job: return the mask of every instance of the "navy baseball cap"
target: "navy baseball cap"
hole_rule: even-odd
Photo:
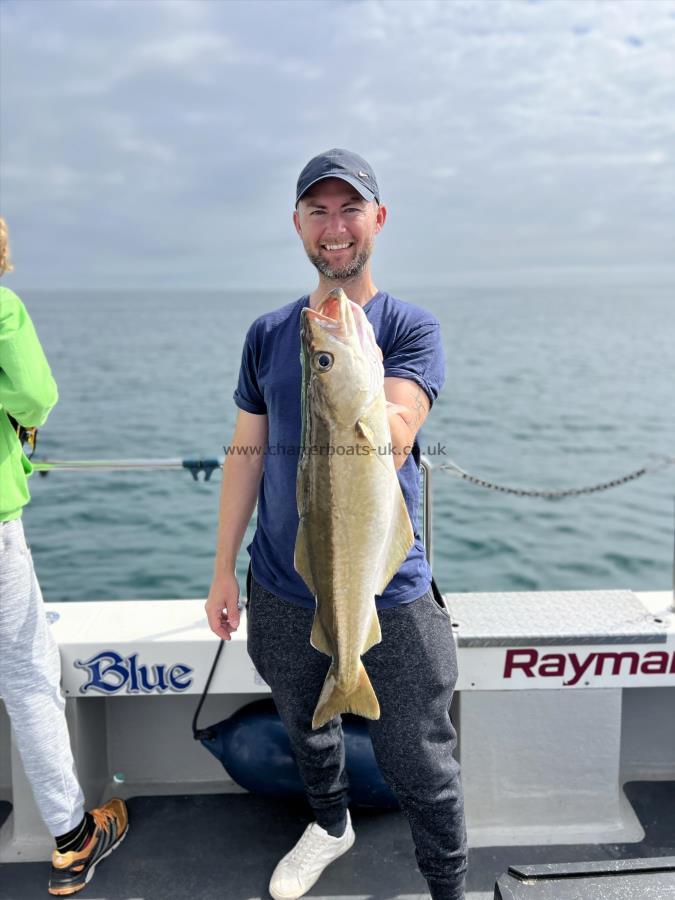
[[[305,193],[316,183],[327,178],[338,178],[350,184],[368,202],[375,200],[380,203],[380,192],[373,169],[365,159],[355,153],[344,149],[334,148],[318,155],[311,159],[303,169],[298,179],[296,193],[296,205]]]

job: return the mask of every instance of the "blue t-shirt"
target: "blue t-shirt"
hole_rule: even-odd
[[[254,321],[246,336],[238,382],[233,398],[239,408],[250,413],[267,415],[269,434],[258,501],[256,533],[248,548],[254,577],[263,587],[287,601],[313,609],[316,602],[294,567],[294,549],[299,520],[296,502],[296,477],[301,439],[301,392],[300,329],[301,309],[309,305],[309,297],[305,296]],[[382,350],[385,377],[400,377],[414,381],[424,390],[432,404],[444,383],[444,358],[438,320],[423,309],[379,291],[363,308],[373,328],[377,343]],[[403,564],[376,603],[379,609],[413,601],[424,594],[430,586],[431,573],[417,527],[420,494],[418,465],[419,448],[416,440],[412,452],[398,471],[398,477],[415,532],[415,542]]]

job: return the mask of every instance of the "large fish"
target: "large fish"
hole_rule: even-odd
[[[316,611],[311,636],[312,646],[333,658],[313,716],[312,728],[318,728],[339,713],[349,712],[373,719],[380,718],[379,704],[360,656],[382,639],[374,597],[382,593],[407,556],[415,538],[395,469],[385,402],[382,355],[362,307],[350,301],[340,288],[331,292],[315,309],[303,308],[301,325],[302,395],[302,451],[297,473],[297,501],[300,520],[295,549],[294,566],[316,598]]]

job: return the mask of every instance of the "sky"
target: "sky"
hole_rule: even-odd
[[[296,177],[308,158],[330,147],[348,147],[366,157],[375,168],[389,216],[375,248],[374,269],[378,286],[429,288],[484,281],[515,284],[524,279],[652,280],[675,285],[675,0],[178,0],[0,0],[0,207],[9,224],[16,270],[6,284],[46,288],[312,289],[315,279],[291,222]]]

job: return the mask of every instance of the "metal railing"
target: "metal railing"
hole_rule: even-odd
[[[195,481],[199,479],[199,474],[203,472],[205,481],[209,481],[214,471],[223,467],[224,460],[212,457],[199,458],[94,460],[32,460],[34,469],[43,476],[52,471],[110,471],[187,469]],[[623,485],[645,475],[655,473],[675,463],[675,457],[661,456],[640,469],[618,478],[587,487],[559,490],[534,490],[501,485],[473,475],[465,471],[452,461],[436,467],[440,471],[445,471],[476,486],[521,497],[533,497],[550,500],[555,500],[594,493]],[[433,507],[432,472],[434,468],[427,457],[421,456],[420,461],[421,536],[429,565],[433,564],[433,525],[432,521]],[[673,610],[675,614],[675,547],[674,543],[673,566]]]
[[[422,539],[425,549],[427,560],[431,567],[433,564],[433,543],[432,520],[433,505],[432,498],[432,465],[427,457],[421,455],[420,462],[421,493],[422,505],[421,515],[422,523]]]

